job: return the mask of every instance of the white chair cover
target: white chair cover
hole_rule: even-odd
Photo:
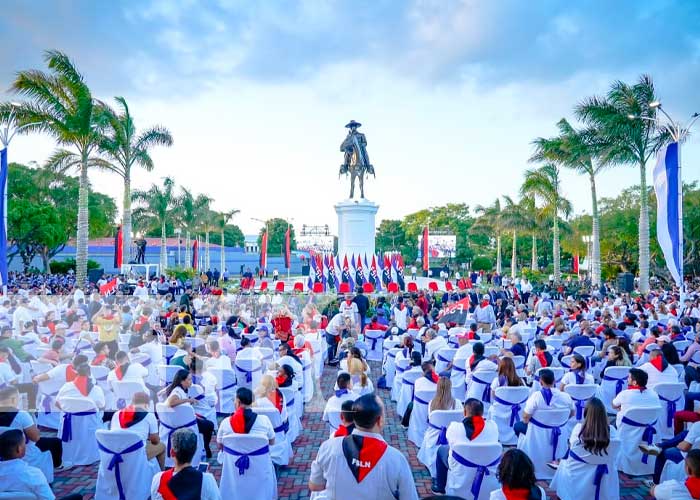
[[[234,365],[234,370],[236,373],[238,387],[245,387],[254,390],[259,385],[262,373],[261,372],[262,368],[261,361],[256,358],[250,358],[242,359],[236,358]]]
[[[328,419],[330,438],[334,437],[334,434],[339,427],[342,423],[340,418],[341,410],[329,410],[325,412]]]
[[[631,367],[619,366],[611,366],[604,371],[598,393],[598,397],[604,404],[608,413],[616,414],[618,411],[612,408],[612,401],[620,391],[626,388],[629,371]]]
[[[127,430],[97,430],[96,438],[100,459],[94,500],[111,500],[115,499],[124,500],[142,498],[147,498],[150,494],[150,487],[153,477],[160,469],[155,459],[148,461],[146,454],[144,443],[138,434]]]
[[[313,371],[314,369],[313,362],[309,353],[305,351],[302,354],[301,358],[303,365],[303,400],[306,404],[312,400],[314,392],[314,380]]]
[[[162,346],[162,352],[163,356],[165,359],[166,365],[169,365],[172,359],[177,352],[178,351],[178,347],[174,345],[168,344]]]
[[[74,398],[66,397],[61,400],[62,409],[60,425],[58,431],[58,436],[63,442],[63,466],[68,467],[93,464],[99,460],[99,455],[96,442],[94,437],[96,432],[102,425],[101,416],[92,400],[87,398]]]
[[[395,360],[395,369],[396,371],[392,386],[391,397],[392,401],[398,402],[401,392],[401,387],[403,379],[403,373],[409,369],[410,361],[409,359],[402,357],[397,357]]]
[[[492,402],[489,408],[489,418],[497,424],[499,433],[499,442],[504,445],[513,445],[517,443],[517,438],[513,430],[514,423],[522,419],[523,408],[529,396],[530,392],[528,386],[510,387],[505,386],[496,388]]]
[[[323,372],[323,366],[325,354],[325,340],[321,338],[311,338],[307,335],[307,340],[311,345],[313,349],[314,355],[313,357],[314,361],[314,374],[316,379],[320,378]]]
[[[52,368],[52,365],[48,363],[44,363],[36,360],[30,360],[30,364],[32,375],[35,376],[48,371]]]
[[[522,378],[526,377],[525,368],[525,364],[526,360],[525,356],[519,355],[512,356],[513,363],[514,363],[517,375]]]
[[[435,394],[435,387],[431,390],[422,390],[414,391],[413,403],[413,407],[409,421],[409,425],[407,433],[407,438],[417,446],[421,445],[426,430],[428,426],[428,421],[429,405]]]
[[[599,455],[589,453],[580,445],[576,445],[569,451],[568,458],[561,460],[558,468],[550,484],[550,488],[555,490],[560,500],[578,500],[582,499],[603,500],[619,500],[620,496],[619,478],[616,468],[616,462],[620,447],[620,440],[612,439],[606,453]]]
[[[499,488],[499,484],[496,475],[497,466],[501,459],[502,447],[499,443],[480,444],[472,443],[458,443],[451,450],[451,457],[460,465],[456,468],[449,470],[447,479],[446,494],[477,500],[489,500],[491,490]]]
[[[270,456],[268,441],[264,438],[259,436],[239,434],[233,434],[223,437],[223,466],[220,483],[220,491],[223,498],[227,498],[234,494],[238,498],[244,498],[248,500],[277,500],[277,481],[272,461]]]
[[[216,432],[218,425],[216,410],[216,402],[215,395],[206,395],[203,386],[196,384],[192,384],[188,391],[188,397],[195,399],[198,402],[192,406],[196,414],[213,423]]]
[[[392,390],[392,394],[393,392],[394,381],[396,374],[396,353],[401,350],[395,347],[394,347],[385,352],[384,368],[386,387]]]
[[[653,473],[656,457],[643,454],[638,446],[643,443],[652,444],[658,423],[659,408],[630,408],[625,414],[618,428],[618,437],[621,443],[621,450],[618,462],[618,469],[629,475],[644,475]]]
[[[287,387],[279,388],[283,395],[285,400],[285,406],[287,410],[287,416],[289,423],[289,430],[287,434],[287,437],[290,443],[293,443],[299,435],[302,429],[300,416],[298,415],[296,406],[296,399],[299,392],[293,387]]]
[[[111,388],[114,394],[116,409],[121,409],[130,404],[133,396],[137,392],[143,392],[144,390],[143,384],[133,380],[115,380],[111,382]]]
[[[113,410],[116,409],[116,399],[112,391],[111,385],[108,380],[109,369],[104,366],[90,366],[91,375],[94,380],[95,384],[99,386],[103,391],[105,399],[105,408]]]
[[[266,407],[253,407],[252,410],[259,415],[264,415],[268,417],[275,431],[275,444],[270,447],[270,454],[273,464],[287,466],[293,455],[292,447],[287,438],[288,422],[284,422],[280,413],[276,408]]]
[[[572,426],[583,420],[585,406],[588,401],[595,396],[598,389],[597,384],[570,384],[565,387],[565,392],[571,396],[575,406],[575,416],[568,422]]]
[[[234,412],[234,404],[235,394],[237,387],[237,380],[235,372],[231,369],[212,368],[208,370],[217,380],[216,388],[217,398],[216,409],[217,413],[221,413],[229,415]]]
[[[369,348],[367,354],[367,361],[382,361],[383,352],[384,332],[380,330],[369,330],[369,329],[364,332],[365,342]]]
[[[487,412],[491,401],[490,392],[490,386],[493,380],[497,375],[497,371],[476,371],[471,373],[471,380],[468,384],[465,399],[474,398],[478,399],[483,403],[485,412]]]
[[[555,366],[545,368],[552,371],[554,375],[555,381],[555,386],[558,387],[565,373],[565,369],[561,367]],[[541,386],[539,382],[539,372],[544,368],[540,368],[536,370],[534,375],[531,389],[531,393],[537,392],[541,390]]]
[[[547,462],[561,458],[566,453],[568,437],[563,431],[569,418],[570,409],[555,409],[537,410],[530,420],[526,433],[519,436],[517,447],[529,456],[535,467],[535,474],[537,479],[552,479],[554,471],[546,466]]]
[[[436,361],[435,368],[436,373],[440,373],[446,371],[448,366],[453,360],[457,349],[449,347],[445,347],[440,349],[435,353],[435,357]]]
[[[670,438],[674,436],[674,418],[675,413],[678,409],[682,410],[685,402],[684,393],[685,385],[682,383],[661,383],[655,385],[652,390],[658,395],[661,403],[661,410],[659,411],[657,428],[658,432],[655,441]]]
[[[453,360],[453,364],[450,377],[452,386],[452,394],[455,399],[459,401],[464,401],[466,393],[466,382],[465,384],[467,358],[459,357],[455,357]]]
[[[408,405],[413,399],[415,381],[422,376],[422,372],[415,370],[407,370],[402,375],[402,380],[400,393],[397,405],[397,414],[402,418],[408,406]]]
[[[183,367],[176,365],[157,365],[156,370],[158,374],[159,384],[161,387],[165,387],[169,385],[172,381],[175,375]]]
[[[272,363],[274,362],[274,352],[272,348],[266,347],[257,347],[257,348],[263,356],[261,362],[264,371]]]
[[[174,461],[170,456],[170,437],[177,429],[186,428],[192,430],[198,437],[198,446],[192,461],[192,466],[197,467],[202,459],[204,452],[203,440],[201,435],[198,430],[194,409],[188,404],[182,404],[172,408],[162,403],[156,404],[156,410],[159,421],[159,435],[162,442],[166,444],[166,457],[165,462],[166,466],[170,467],[174,465]]]
[[[463,410],[435,410],[429,413],[428,420],[428,426],[425,432],[424,437],[417,456],[418,460],[430,470],[431,477],[436,477],[436,462],[437,450],[439,446],[448,444],[445,435],[446,430],[451,422],[460,422],[463,418]]]
[[[60,411],[55,404],[56,396],[66,381],[65,376],[65,371],[67,364],[59,364],[58,376],[54,379],[49,379],[38,384],[38,409],[37,424],[44,427],[55,430],[59,428],[60,422]]]

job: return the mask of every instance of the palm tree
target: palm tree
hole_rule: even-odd
[[[500,200],[496,199],[492,205],[485,207],[480,205],[475,208],[476,213],[480,215],[475,222],[471,229],[476,232],[491,232],[496,240],[496,271],[499,275],[502,269],[501,258],[502,221],[501,220],[501,207]]]
[[[531,227],[530,222],[527,217],[527,215],[524,211],[522,206],[523,200],[516,204],[511,197],[504,195],[505,205],[502,209],[500,218],[502,227],[504,231],[512,231],[512,237],[511,272],[511,277],[515,279],[517,272],[517,238],[518,232],[524,231]],[[536,244],[533,240],[534,247],[536,253]]]
[[[151,230],[160,228],[161,232],[160,255],[160,272],[163,273],[167,266],[167,258],[166,225],[170,219],[176,216],[178,207],[178,198],[174,196],[175,184],[174,180],[169,177],[165,177],[162,187],[154,183],[149,189],[144,191],[136,190],[132,194],[132,200],[138,203],[138,207],[134,211],[134,218],[145,228]]]
[[[553,217],[553,245],[554,279],[558,282],[561,276],[560,267],[559,219],[560,212],[566,217],[571,213],[572,207],[570,202],[564,198],[561,192],[561,182],[560,173],[558,167],[552,163],[548,163],[536,169],[530,169],[525,171],[525,179],[521,189],[522,196],[531,196],[543,202],[545,212]]]
[[[657,108],[649,105],[657,100],[652,78],[648,75],[642,75],[636,83],[632,85],[619,81],[613,83],[605,97],[594,96],[585,100],[576,107],[576,115],[586,123],[594,127],[602,133],[606,142],[612,145],[609,155],[610,162],[618,164],[637,164],[640,175],[640,208],[638,241],[639,245],[639,286],[642,293],[649,292],[649,224],[648,191],[646,181],[646,162],[670,139],[669,132],[658,127],[654,120]]]
[[[218,214],[218,227],[219,225],[221,239],[220,240],[221,245],[220,256],[220,271],[223,275],[225,268],[225,246],[224,233],[226,225],[231,221],[234,216],[241,211],[234,209],[227,212],[223,212]]]
[[[531,245],[531,271],[537,271],[539,267],[538,263],[537,244],[537,239],[542,231],[542,214],[535,204],[534,198],[530,197],[526,197],[521,199],[520,203],[518,204],[523,225],[527,228],[532,240]]]
[[[162,126],[155,126],[138,134],[127,104],[123,97],[115,97],[120,109],[118,113],[111,109],[108,110],[109,128],[106,136],[101,145],[102,152],[107,155],[113,166],[113,171],[117,173],[123,178],[124,188],[122,230],[123,238],[122,258],[125,263],[129,261],[129,256],[131,245],[131,181],[132,167],[136,165],[141,167],[148,171],[152,171],[154,166],[148,150],[155,145],[171,146],[173,141],[170,132]]]
[[[179,209],[179,219],[184,226],[186,233],[186,243],[185,254],[186,268],[189,269],[192,263],[190,251],[191,251],[190,241],[191,233],[197,232],[200,222],[199,218],[202,212],[212,201],[209,197],[201,194],[195,197],[188,189],[182,187],[178,203]]]
[[[10,89],[29,100],[14,108],[21,133],[42,132],[54,138],[59,146],[70,149],[58,149],[50,158],[47,165],[61,172],[76,168],[79,173],[79,185],[77,223],[76,265],[76,282],[80,287],[84,284],[87,274],[87,261],[89,229],[88,196],[89,188],[88,171],[93,167],[109,169],[107,162],[94,156],[103,138],[107,122],[104,104],[96,100],[72,61],[63,53],[56,51],[45,51],[44,59],[51,72],[47,73],[37,70],[20,71]]]
[[[534,141],[535,152],[530,161],[551,161],[559,165],[573,170],[580,174],[588,176],[591,191],[592,209],[592,249],[591,253],[592,273],[591,279],[593,285],[599,285],[601,276],[600,247],[600,222],[596,186],[596,176],[610,164],[605,153],[608,148],[603,140],[599,131],[593,129],[583,130],[577,130],[565,119],[558,121],[559,136],[549,139],[539,138]]]
[[[218,229],[218,224],[219,214],[207,207],[201,211],[199,218],[201,230],[205,233],[205,242],[204,267],[208,272],[211,266],[210,259],[210,243],[209,237],[210,233]]]

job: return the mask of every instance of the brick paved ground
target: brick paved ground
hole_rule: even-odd
[[[328,427],[321,419],[325,400],[332,391],[336,370],[326,367],[320,383],[323,397],[316,391],[315,397],[306,407],[303,422],[304,430],[293,446],[294,458],[289,466],[280,471],[278,486],[280,499],[285,500],[309,499],[309,492],[306,485],[308,480],[310,465],[320,444],[328,437]],[[430,496],[430,477],[428,471],[417,460],[417,448],[407,440],[395,411],[395,405],[389,401],[389,391],[379,390],[388,411],[387,426],[384,430],[384,436],[391,445],[401,450],[409,460],[420,497]],[[88,500],[93,498],[97,469],[97,464],[92,466],[78,467],[56,473],[56,479],[52,486],[57,498],[72,493],[81,493]],[[640,500],[649,498],[647,489],[642,486],[639,479],[620,474],[621,500]],[[221,473],[221,467],[212,458],[210,470],[218,480]],[[373,366],[373,381],[378,379],[378,366]],[[554,500],[558,497],[548,490],[549,497]],[[212,443],[212,449],[216,455],[216,444]]]

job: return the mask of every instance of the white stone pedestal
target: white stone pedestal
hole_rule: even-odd
[[[345,199],[334,206],[338,217],[338,255],[342,263],[343,256],[361,255],[370,258],[375,252],[375,218],[379,205],[365,199]]]

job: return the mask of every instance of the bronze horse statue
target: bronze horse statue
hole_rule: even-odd
[[[361,124],[352,119],[345,127],[349,129],[348,134],[340,147],[340,151],[344,153],[344,163],[340,166],[339,176],[343,174],[350,175],[351,181],[350,198],[354,198],[355,180],[359,179],[360,197],[364,199],[364,180],[365,174],[370,174],[376,177],[374,169],[370,163],[366,149],[367,142],[364,134],[357,131]]]

